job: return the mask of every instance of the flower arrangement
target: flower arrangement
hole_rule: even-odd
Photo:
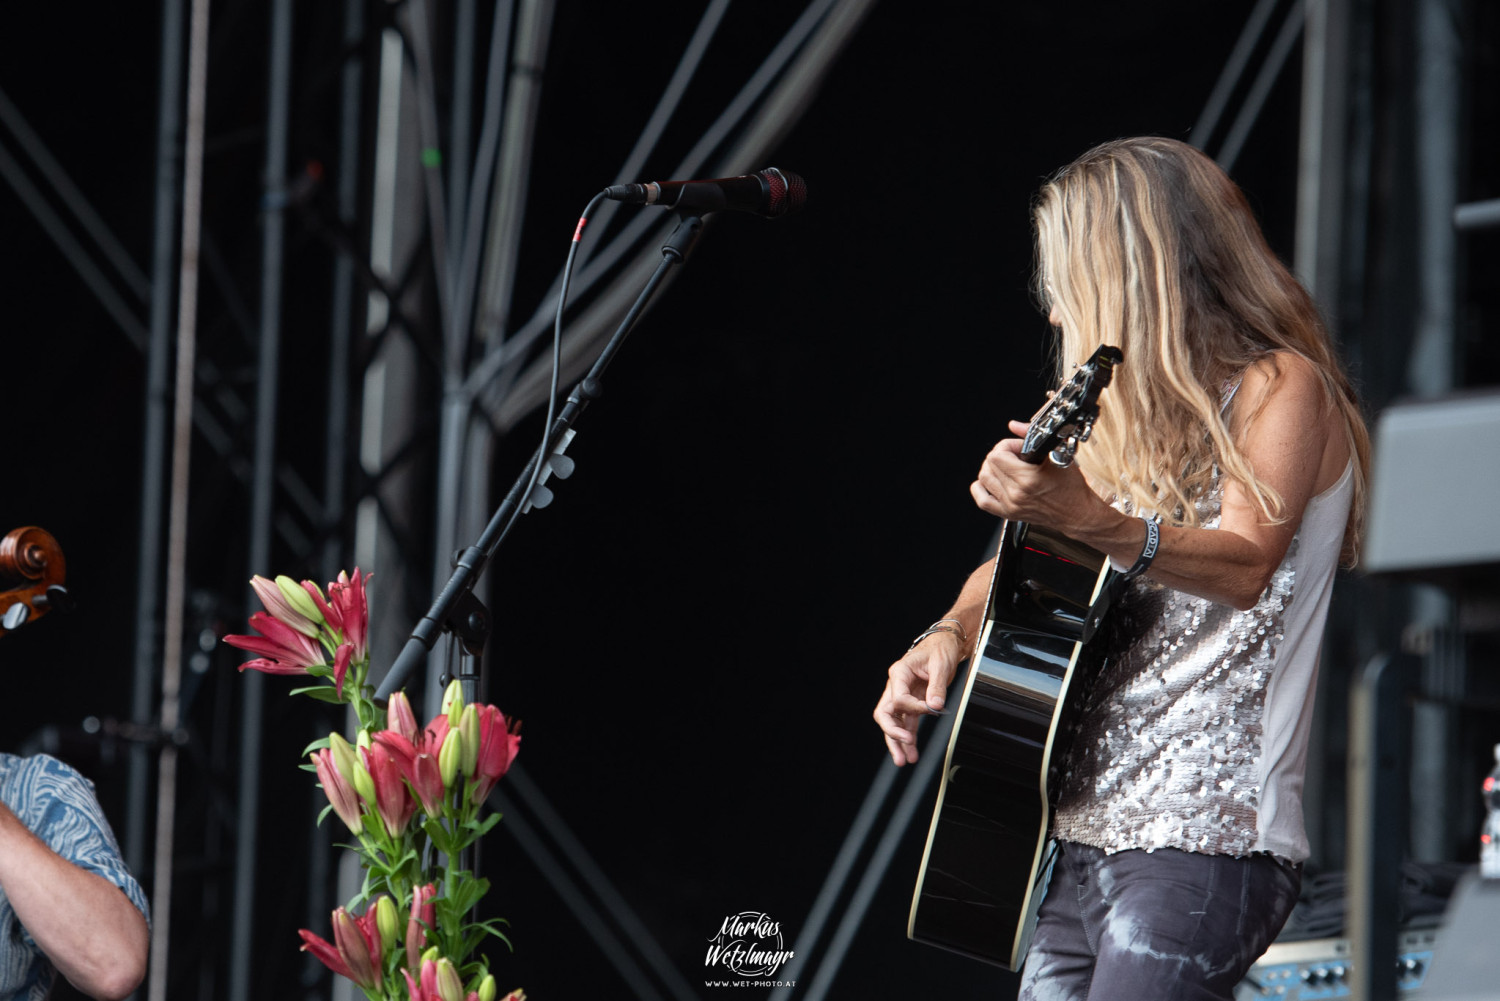
[[[251,584],[265,609],[249,617],[256,635],[229,635],[223,641],[259,656],[240,667],[270,674],[309,676],[319,682],[291,692],[353,708],[360,724],[354,745],[336,731],[303,751],[330,803],[317,822],[334,812],[358,842],[352,845],[366,874],[358,896],[332,912],[332,942],[306,929],[299,931],[304,947],[336,973],[356,983],[372,1001],[496,1001],[496,983],[485,958],[471,959],[479,945],[491,935],[507,943],[500,919],[473,921],[469,916],[488,889],[488,881],[457,867],[463,853],[497,823],[500,815],[481,816],[486,797],[511,764],[520,746],[519,730],[495,706],[465,704],[457,681],[449,686],[440,712],[421,727],[404,692],[393,694],[384,711],[375,703],[369,683],[367,581],[358,568],[328,585],[326,595],[313,581],[254,576]],[[515,989],[504,1001],[524,1001],[524,992]]]

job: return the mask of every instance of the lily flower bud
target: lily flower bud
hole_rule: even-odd
[[[389,700],[387,710],[387,728],[398,732],[409,741],[415,743],[418,738],[418,727],[410,701],[403,689],[394,693]]]
[[[322,624],[324,617],[309,595],[299,583],[284,575],[278,575],[275,579],[275,584],[287,602],[298,612],[312,622]]]
[[[436,962],[436,982],[438,995],[444,1001],[465,1001],[465,995],[461,978],[455,966],[447,957],[441,957]]]
[[[357,755],[354,748],[339,733],[331,733],[329,737],[329,748],[334,763],[337,769],[346,781],[352,782],[355,766],[357,762]]]
[[[456,783],[463,757],[463,743],[461,729],[451,729],[443,741],[438,760],[440,772],[445,789],[452,789]]]
[[[358,835],[363,831],[363,823],[356,791],[335,763],[331,749],[320,749],[311,755],[320,782],[333,808],[353,834]]]
[[[383,949],[368,914],[357,918],[349,914],[346,909],[340,907],[333,912],[333,928],[337,953],[346,966],[346,970],[337,970],[363,988],[373,988],[379,983]]]
[[[383,894],[376,900],[376,922],[386,951],[394,948],[401,938],[403,931],[395,903],[391,897]]]
[[[251,586],[269,615],[301,634],[313,639],[318,637],[323,617],[314,610],[312,615],[307,614],[302,607],[289,601],[277,583],[255,574],[251,580]]]
[[[435,921],[435,905],[433,901],[437,891],[435,884],[431,883],[415,887],[406,934],[405,944],[408,966],[413,969],[420,970],[421,956],[427,941],[427,931],[433,928]]]
[[[441,712],[448,716],[450,725],[455,728],[459,725],[460,717],[464,704],[461,682],[455,678],[450,682],[445,691],[441,705]]]
[[[461,772],[466,777],[473,778],[476,769],[481,741],[479,710],[477,706],[470,704],[465,707],[460,721],[459,732],[461,736],[462,750]]]
[[[368,768],[363,750],[355,763],[351,780],[356,791],[372,812],[379,812],[379,804],[377,799],[375,782]]]
[[[441,955],[441,948],[435,945],[425,950],[422,954],[422,961],[424,965],[429,962],[435,962]]]
[[[478,987],[477,992],[480,1001],[494,1001],[497,993],[497,988],[494,976],[490,974],[486,974]]]
[[[346,642],[338,647],[335,653],[335,658],[333,666],[333,673],[337,697],[342,700],[342,687],[350,665],[353,649],[352,644]]]

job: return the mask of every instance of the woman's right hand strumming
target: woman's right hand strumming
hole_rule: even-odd
[[[919,642],[889,668],[887,683],[873,715],[884,734],[886,744],[895,764],[899,766],[918,761],[917,730],[922,716],[943,713],[946,702],[946,691],[967,651],[957,632],[936,632]]]

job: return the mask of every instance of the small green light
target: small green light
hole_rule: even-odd
[[[439,149],[430,147],[422,149],[421,156],[421,162],[424,167],[434,168],[440,166],[442,162],[442,155]]]

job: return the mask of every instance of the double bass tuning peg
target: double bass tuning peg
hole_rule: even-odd
[[[18,602],[9,607],[0,618],[0,627],[7,631],[13,631],[21,626],[30,618],[31,610],[29,606],[23,602]]]
[[[33,604],[39,606],[65,613],[70,613],[76,609],[76,601],[64,586],[54,584],[48,587],[45,593],[34,598]]]
[[[9,632],[54,609],[71,610],[74,602],[63,585],[66,563],[60,546],[48,532],[35,526],[28,526],[10,531],[0,538],[0,613],[0,632]]]
[[[9,606],[0,617],[0,628],[7,632],[16,630],[33,618],[51,610],[70,612],[77,606],[74,600],[64,586],[54,584],[47,587],[45,592],[33,595],[29,603],[25,600],[19,600]]]

